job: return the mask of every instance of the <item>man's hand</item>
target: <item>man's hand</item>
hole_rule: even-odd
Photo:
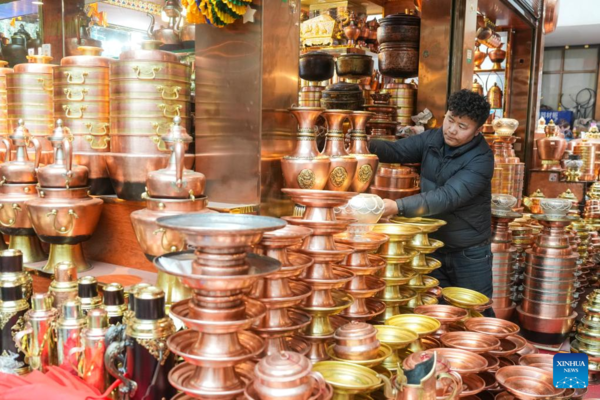
[[[397,215],[398,213],[398,207],[397,202],[389,199],[383,199],[384,203],[384,211],[382,217],[382,219]]]

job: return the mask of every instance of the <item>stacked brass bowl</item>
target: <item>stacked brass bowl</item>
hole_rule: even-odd
[[[27,56],[29,63],[15,65],[13,73],[6,76],[9,132],[13,132],[18,126],[18,120],[24,120],[31,136],[40,139],[42,150],[41,164],[51,163],[52,151],[52,145],[45,139],[53,133],[54,121],[53,70],[55,66],[49,63],[53,57],[43,56]]]
[[[7,92],[7,88],[6,75],[13,73],[13,68],[7,68],[8,63],[5,61],[0,61],[0,136],[7,137],[11,132],[9,128],[8,119],[8,107]]]
[[[512,237],[512,243],[515,248],[514,259],[514,277],[513,288],[516,288],[513,292],[513,302],[519,304],[521,300],[521,292],[519,289],[523,281],[526,264],[526,251],[532,247],[535,241],[534,228],[523,223],[516,221],[508,225],[510,226]]]
[[[60,66],[54,69],[54,110],[57,118],[61,118],[73,136],[73,156],[76,163],[87,167],[89,171],[90,192],[97,195],[114,193],[110,181],[106,167],[105,153],[110,152],[109,139],[110,112],[109,85],[110,66],[112,59],[100,56],[102,49],[93,47],[80,47],[82,54],[63,58]]]
[[[600,290],[596,289],[587,296],[587,301],[583,304],[584,316],[577,327],[577,333],[574,340],[571,344],[571,352],[588,354],[589,359],[589,363],[590,385],[593,382],[598,382],[598,375],[600,372]]]
[[[511,195],[517,198],[517,207],[521,207],[522,195],[523,190],[525,165],[515,154],[513,146],[518,138],[513,135],[518,126],[518,121],[508,118],[494,119],[493,124],[495,134],[492,140],[496,167],[503,169],[499,177],[495,175],[495,179],[499,178],[501,182],[500,186],[501,194],[506,194]]]
[[[399,124],[403,126],[413,125],[412,116],[415,115],[415,108],[417,92],[417,88],[414,82],[406,83],[401,79],[393,79],[392,82],[385,85],[385,90],[391,94],[391,104],[397,107],[397,117],[396,119]]]
[[[160,137],[168,131],[174,117],[180,117],[182,126],[191,132],[191,74],[190,67],[180,63],[176,54],[157,50],[161,42],[145,41],[140,50],[133,50],[122,53],[119,59],[110,65],[110,126],[111,152],[107,154],[106,159],[109,175],[118,197],[127,200],[140,200],[144,190],[147,173],[165,167],[168,161],[165,144]]]

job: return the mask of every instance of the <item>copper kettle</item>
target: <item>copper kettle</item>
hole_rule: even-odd
[[[474,92],[480,95],[481,96],[483,96],[484,90],[483,91],[483,86],[475,79],[473,83],[472,90]]]
[[[495,81],[494,84],[489,90],[487,94],[487,99],[490,104],[491,109],[499,109],[503,108],[502,100],[503,98],[503,94],[501,89],[497,84]]]
[[[160,48],[162,50],[168,51],[180,49],[183,47],[179,35],[178,27],[181,19],[181,15],[179,9],[173,9],[172,11],[174,15],[169,18],[168,28],[162,27],[157,30],[154,29],[155,19],[154,15],[150,13],[145,14],[150,17],[150,24],[147,31],[149,37],[161,42],[162,44]]]
[[[2,51],[4,60],[8,62],[10,67],[13,67],[14,65],[27,63],[27,57],[26,38],[19,34],[15,34],[11,37],[10,44],[3,46]]]
[[[79,14],[75,17],[76,29],[76,38],[68,38],[66,41],[66,50],[67,56],[81,55],[79,47],[85,46],[102,48],[102,42],[91,38],[90,35],[90,24],[91,20],[82,9]]]
[[[0,175],[3,177],[1,183],[37,183],[37,170],[39,166],[41,151],[41,144],[38,139],[31,136],[22,119],[19,119],[18,125],[13,134],[8,137],[12,142],[2,138],[2,141],[6,147],[7,158],[3,164],[0,164]],[[33,162],[29,161],[26,148],[30,146],[31,143],[34,147],[35,151],[35,157]],[[13,156],[13,147],[15,147]],[[8,159],[10,154],[10,162]]]

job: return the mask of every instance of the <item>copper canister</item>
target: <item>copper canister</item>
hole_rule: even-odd
[[[29,307],[28,301],[23,298],[23,288],[22,283],[12,280],[0,281],[0,355],[9,355],[14,354],[14,363],[11,369],[15,373],[22,375],[29,372],[30,368],[25,361],[25,354],[18,349],[12,337],[25,328],[25,321],[24,317]]]
[[[596,157],[595,150],[594,146],[585,139],[583,139],[574,146],[573,150],[573,154],[580,156],[583,161],[583,165],[580,170],[581,174],[579,178],[580,181],[593,181],[596,179],[595,168],[595,163]]]
[[[8,110],[9,132],[13,131],[17,128],[19,119],[27,120],[27,126],[32,136],[39,138],[42,146],[42,163],[50,163],[52,156],[52,146],[44,139],[51,135],[54,117],[53,74],[54,65],[48,63],[53,59],[47,56],[27,56],[29,63],[16,65],[12,74],[6,75],[6,84],[8,100]]]
[[[56,325],[57,343],[58,365],[67,371],[76,372],[77,361],[75,355],[72,350],[81,346],[81,332],[86,324],[86,319],[81,309],[81,302],[77,299],[68,301],[62,304],[60,313],[60,317]]]
[[[148,172],[159,169],[166,164],[166,147],[160,136],[167,131],[174,117],[181,117],[182,125],[191,132],[191,70],[189,66],[180,63],[176,54],[158,50],[161,42],[145,41],[140,50],[133,50],[122,53],[119,59],[111,64],[111,101],[110,118],[111,152],[107,159],[108,172],[118,197],[127,200],[140,200],[143,192],[143,181]],[[137,159],[132,163],[132,154]]]
[[[0,61],[0,136],[7,137],[11,131],[9,127],[8,120],[7,88],[6,81],[6,75],[14,73],[12,68],[7,68],[8,63],[5,61]]]
[[[103,153],[110,151],[109,132],[110,119],[109,76],[112,59],[100,56],[102,48],[83,46],[79,48],[81,54],[63,58],[60,66],[54,69],[54,107],[56,117],[62,119],[73,135],[74,160],[77,164],[86,166],[89,170],[90,193],[94,195],[109,194],[114,193],[106,169],[106,161]]]
[[[165,295],[163,291],[155,287],[149,287],[138,290],[134,295],[135,316],[128,321],[125,333],[125,341],[115,341],[109,344],[105,355],[105,363],[110,375],[123,381],[121,391],[128,392],[130,400],[160,400],[164,398],[172,398],[176,393],[175,388],[169,384],[168,375],[175,363],[175,354],[170,352],[166,343],[168,338],[176,331],[172,321],[165,313]],[[124,365],[119,367],[117,361],[119,357],[125,358]]]

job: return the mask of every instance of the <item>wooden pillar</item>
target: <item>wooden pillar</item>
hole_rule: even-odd
[[[76,27],[75,16],[79,13],[80,7],[84,7],[84,0],[44,0],[44,4],[41,8],[42,29],[42,34],[43,42],[51,45],[53,63],[59,64],[61,59],[65,56],[63,43],[63,20],[64,22],[64,34],[65,38],[71,38],[76,36]],[[64,7],[64,19],[63,16],[63,5]]]

